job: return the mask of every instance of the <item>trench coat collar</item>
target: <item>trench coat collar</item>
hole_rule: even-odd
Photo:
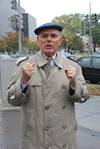
[[[48,61],[44,58],[41,52],[41,49],[38,53],[37,51],[36,57],[36,61],[38,66],[41,67],[45,65]],[[55,60],[55,64],[60,68],[62,68],[62,59],[61,55],[57,52],[57,55]]]

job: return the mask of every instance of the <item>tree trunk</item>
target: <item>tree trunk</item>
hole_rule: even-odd
[[[96,48],[96,43],[94,43],[94,52],[96,52],[95,46]]]

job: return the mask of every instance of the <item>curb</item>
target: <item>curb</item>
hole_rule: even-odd
[[[21,107],[4,107],[0,105],[0,112],[3,111],[15,111],[13,110],[17,111],[21,111]]]

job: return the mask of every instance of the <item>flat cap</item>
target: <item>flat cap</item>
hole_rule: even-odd
[[[63,28],[61,28],[63,27],[59,25],[54,23],[48,23],[44,24],[40,26],[34,30],[34,32],[37,36],[40,32],[40,31],[46,28],[55,28],[61,32]]]

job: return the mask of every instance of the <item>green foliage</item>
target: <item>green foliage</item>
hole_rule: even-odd
[[[10,53],[14,53],[18,52],[18,32],[12,33],[14,32],[7,32],[6,35],[8,36],[1,36],[2,39],[0,39],[0,51],[2,52],[6,51]],[[34,41],[34,43],[30,42],[32,41],[27,38],[28,37],[23,36],[23,41],[22,45],[26,47],[31,50],[34,49],[35,51],[39,50],[39,45],[38,47],[37,41]]]
[[[94,52],[95,50],[96,44],[100,46],[100,14],[98,14],[97,17],[97,21],[95,25],[93,26],[92,31],[92,38],[94,45]]]
[[[93,39],[93,43],[97,43],[100,47],[100,24],[98,24],[92,29]]]
[[[95,50],[96,45],[100,46],[100,14],[97,14],[97,19],[95,23],[92,23],[92,18],[91,21],[92,37],[92,41],[94,45],[94,52]],[[86,33],[89,37],[90,31],[90,27],[88,23],[88,26],[86,28]]]
[[[18,49],[18,33],[8,32],[6,32],[7,36],[1,36],[1,38],[2,38],[0,42],[0,47],[2,47],[0,48],[5,47],[5,50],[10,53],[12,51],[15,53]],[[1,43],[2,43],[2,44],[1,45]]]
[[[26,41],[28,42],[23,42],[25,43],[24,46],[26,46],[29,50],[33,50],[34,49],[36,51],[40,50],[39,49],[39,47],[37,41],[34,41],[33,44],[31,40]]]
[[[35,51],[39,51],[40,49],[36,40],[34,43],[34,49]]]
[[[82,21],[83,15],[81,14],[71,14],[69,15],[65,15],[58,17],[54,17],[56,18],[52,20],[53,23],[57,23],[61,25],[63,28],[62,36],[63,40],[62,38],[62,43],[61,45],[64,49],[66,45],[66,41],[65,41],[67,37],[69,39],[68,43],[68,47],[72,49],[76,49],[77,51],[77,49],[81,50],[83,49],[83,45],[82,41],[81,36],[83,33],[83,19]]]
[[[75,36],[72,41],[71,45],[71,49],[76,50],[76,49],[81,50],[84,48],[83,41],[82,40],[79,36]]]

